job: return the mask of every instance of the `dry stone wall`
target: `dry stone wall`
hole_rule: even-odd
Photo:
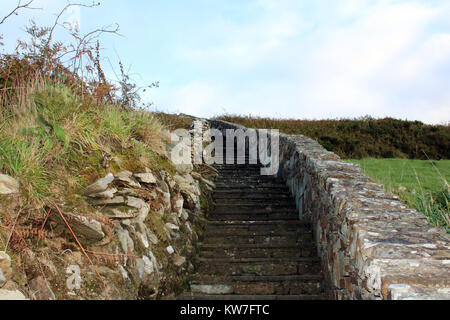
[[[389,300],[412,299],[450,299],[450,236],[444,231],[429,224],[425,216],[401,203],[398,198],[385,192],[383,187],[361,173],[359,165],[344,162],[335,154],[326,150],[315,141],[305,136],[279,134],[280,155],[278,175],[285,180],[296,202],[300,219],[309,219],[313,226],[319,255],[321,260],[330,299],[382,299]],[[217,129],[245,129],[244,127],[223,121],[211,120],[211,127]]]

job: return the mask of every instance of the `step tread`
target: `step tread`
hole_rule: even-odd
[[[257,221],[248,221],[250,220],[242,221],[227,220],[225,221],[209,221],[205,222],[205,224],[210,225],[272,225],[272,224],[277,226],[282,225],[305,225],[310,226],[310,222],[307,220],[292,220],[288,221],[284,220],[279,220]]]
[[[236,248],[236,249],[240,248],[247,249],[290,249],[299,248],[299,245],[285,244],[231,244],[217,244],[199,243],[197,248],[208,249],[232,249]],[[316,246],[315,245],[312,241],[311,244],[312,246]]]
[[[216,237],[221,236],[219,237],[236,236],[246,236],[250,237],[257,236],[266,236],[270,237],[277,236],[291,236],[312,235],[312,231],[308,229],[303,230],[295,231],[281,231],[277,230],[267,231],[243,230],[236,230],[214,231],[210,231],[206,230],[203,234],[204,237]],[[311,237],[311,241],[313,240]]]
[[[275,264],[294,263],[320,263],[319,258],[315,257],[304,257],[294,258],[290,257],[286,258],[231,258],[227,257],[225,258],[198,258],[198,261],[201,262],[211,264],[238,264],[259,263],[264,264],[271,263]]]
[[[315,274],[293,275],[220,275],[222,276],[203,274],[194,274],[188,277],[190,282],[195,284],[200,283],[199,280],[203,283],[218,284],[226,284],[246,282],[287,282],[285,281],[293,282],[316,281],[322,281],[324,277],[320,274]]]

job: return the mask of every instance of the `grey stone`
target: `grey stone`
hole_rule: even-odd
[[[233,288],[232,286],[224,285],[191,285],[191,292],[195,293],[210,294],[229,294],[233,293]]]
[[[107,208],[101,212],[105,213],[104,214],[110,218],[117,219],[131,219],[136,217],[138,213],[137,210],[133,209],[129,209],[125,211],[117,208]]]
[[[109,184],[113,182],[114,178],[114,176],[112,173],[108,173],[105,177],[98,180],[94,183],[88,186],[84,191],[84,195],[87,195],[99,193],[104,191],[108,188]]]
[[[116,194],[118,190],[114,188],[110,189],[108,189],[102,192],[90,194],[88,196],[92,198],[110,199],[114,198],[115,192]]]
[[[11,280],[12,276],[11,261],[11,259],[7,253],[3,251],[0,251],[0,288],[1,288],[5,285],[7,281]]]
[[[159,241],[157,236],[151,231],[149,230],[147,230],[147,236],[149,240],[153,245],[157,245]]]
[[[5,195],[14,194],[19,193],[19,182],[15,179],[7,175],[1,174],[0,175],[0,194]]]
[[[134,251],[134,243],[130,236],[128,231],[122,228],[118,228],[117,231],[118,238],[122,248],[123,252],[126,254],[130,253]]]
[[[166,246],[166,250],[169,254],[173,254],[174,252],[174,250],[172,246],[168,246],[167,248]]]
[[[118,205],[125,204],[125,198],[122,196],[116,196],[116,197],[109,199],[99,199],[93,200],[90,202],[94,205],[100,206],[105,205]]]
[[[115,175],[115,179],[118,181],[124,182],[125,183],[132,187],[139,188],[142,186],[132,178],[133,174],[132,172],[128,171],[123,171],[121,172],[120,172]]]
[[[134,175],[138,180],[139,181],[143,183],[150,184],[156,184],[157,182],[157,180],[155,176],[151,173],[135,173]]]
[[[0,289],[0,300],[27,300],[23,293],[18,290],[8,290]]]
[[[192,172],[194,168],[192,164],[179,164],[177,165],[176,166],[176,171],[181,174],[185,174],[190,173]]]
[[[139,209],[143,208],[146,204],[147,203],[143,200],[139,198],[129,196],[128,198],[127,196],[126,204],[127,206],[132,207],[138,209]]]
[[[177,267],[181,267],[186,262],[186,258],[179,255],[174,255],[173,258],[173,262]]]
[[[87,240],[94,241],[99,241],[103,239],[105,235],[102,229],[102,225],[98,220],[88,218],[84,216],[71,214],[66,214],[66,220],[70,220],[70,225],[75,234]],[[55,214],[50,214],[49,219],[61,225],[65,228],[66,226],[64,222],[59,215]]]

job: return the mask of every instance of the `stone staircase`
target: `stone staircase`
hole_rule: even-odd
[[[196,271],[189,279],[191,291],[178,299],[209,300],[314,300],[325,299],[320,262],[317,256],[310,224],[306,221],[298,220],[295,204],[284,182],[272,176],[260,176],[260,165],[248,164],[248,158],[245,165],[216,165],[219,174],[214,195],[215,207],[206,224],[204,234],[197,248],[199,255]]]

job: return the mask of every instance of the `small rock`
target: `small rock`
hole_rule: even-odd
[[[191,192],[186,191],[182,191],[181,193],[184,199],[184,203],[183,204],[184,208],[192,210],[199,209],[200,205],[199,197],[193,193]]]
[[[84,195],[88,195],[93,194],[100,193],[106,190],[107,189],[109,184],[113,182],[114,178],[114,176],[112,173],[108,173],[105,177],[98,180],[94,183],[88,186],[84,191]]]
[[[174,250],[172,246],[168,246],[167,248],[166,246],[166,250],[169,254],[173,254],[174,252]]]
[[[94,219],[89,219],[85,216],[75,215],[71,214],[69,218],[70,218],[70,223],[71,227],[76,235],[84,238],[88,240],[97,241],[101,240],[106,236],[102,230],[102,224],[98,221]],[[64,222],[59,215],[51,214],[49,217],[49,219],[65,227],[65,223]]]
[[[155,256],[151,250],[148,250],[148,255],[149,255],[155,269],[158,274],[159,274],[159,269],[163,267],[162,266],[158,264],[157,260]]]
[[[132,196],[137,197],[138,195],[138,194],[134,189],[128,188],[124,188],[119,191],[118,190],[118,194],[125,196]]]
[[[179,227],[177,225],[170,223],[166,223],[165,225],[166,229],[171,230],[179,230]]]
[[[132,187],[139,188],[142,186],[137,182],[132,179],[132,177],[133,173],[129,171],[123,171],[121,172],[120,172],[115,175],[115,179],[117,180],[125,183]]]
[[[187,174],[192,172],[193,170],[194,169],[192,164],[179,164],[177,165],[176,166],[176,171],[181,174]]]
[[[104,199],[94,200],[90,202],[93,203],[91,204],[100,206],[101,205],[117,205],[124,204],[125,202],[125,198],[121,196],[117,196],[111,199]]]
[[[184,200],[184,198],[179,194],[178,194],[174,196],[173,195],[171,200],[172,204],[172,209],[179,215],[177,216],[181,216],[183,208]]]
[[[173,258],[173,263],[178,267],[182,266],[186,261],[186,258],[179,255],[174,255]]]
[[[174,224],[175,225],[179,226],[181,224],[180,222],[180,218],[179,220],[178,215],[176,212],[172,212],[174,213],[171,213],[169,217],[169,221],[167,222],[170,222]]]
[[[102,192],[91,194],[87,195],[92,198],[110,199],[114,198],[114,196],[117,191],[117,189],[113,188],[114,189],[109,189]]]
[[[186,222],[185,227],[186,225],[186,229],[190,232],[188,233],[193,234],[193,231],[191,226],[189,222]]]
[[[7,175],[1,174],[0,175],[0,194],[5,195],[19,193],[19,184],[17,180]]]
[[[142,233],[138,232],[137,235],[137,237],[140,242],[141,246],[145,248],[145,249],[149,248],[149,244],[146,233]]]
[[[128,197],[126,203],[127,206],[139,209],[143,208],[146,204],[147,203],[143,200],[139,198],[133,197]]]
[[[148,230],[147,231],[147,236],[149,240],[152,244],[157,245],[159,241],[158,238],[152,231]]]
[[[137,211],[133,209],[130,209],[126,211],[121,210],[117,208],[108,208],[102,212],[110,218],[117,219],[130,219],[136,217],[137,213]]]
[[[182,212],[180,216],[184,221],[187,221],[189,218],[189,214],[187,210],[183,208]]]
[[[20,291],[16,290],[12,291],[10,290],[6,290],[0,289],[0,300],[27,300],[25,296]]]
[[[5,285],[7,281],[11,280],[12,277],[11,260],[8,254],[7,255],[4,251],[0,251],[0,288],[1,288]]]
[[[147,203],[143,203],[145,204],[139,209],[137,216],[134,218],[136,221],[137,222],[144,222],[146,219],[150,211],[150,207]]]
[[[142,258],[144,262],[145,268],[145,273],[150,274],[152,274],[154,270],[154,267],[152,262],[147,256],[143,256]]]
[[[134,250],[134,243],[130,236],[128,231],[122,228],[118,228],[117,231],[118,238],[121,245],[122,249],[125,254],[127,254],[131,251],[132,253]]]
[[[139,180],[137,181],[139,181],[143,183],[152,184],[156,184],[157,182],[157,180],[155,176],[151,173],[137,173],[133,175]]]
[[[120,266],[118,267],[121,274],[124,280],[129,280],[129,276],[128,273],[122,265],[118,265]]]

